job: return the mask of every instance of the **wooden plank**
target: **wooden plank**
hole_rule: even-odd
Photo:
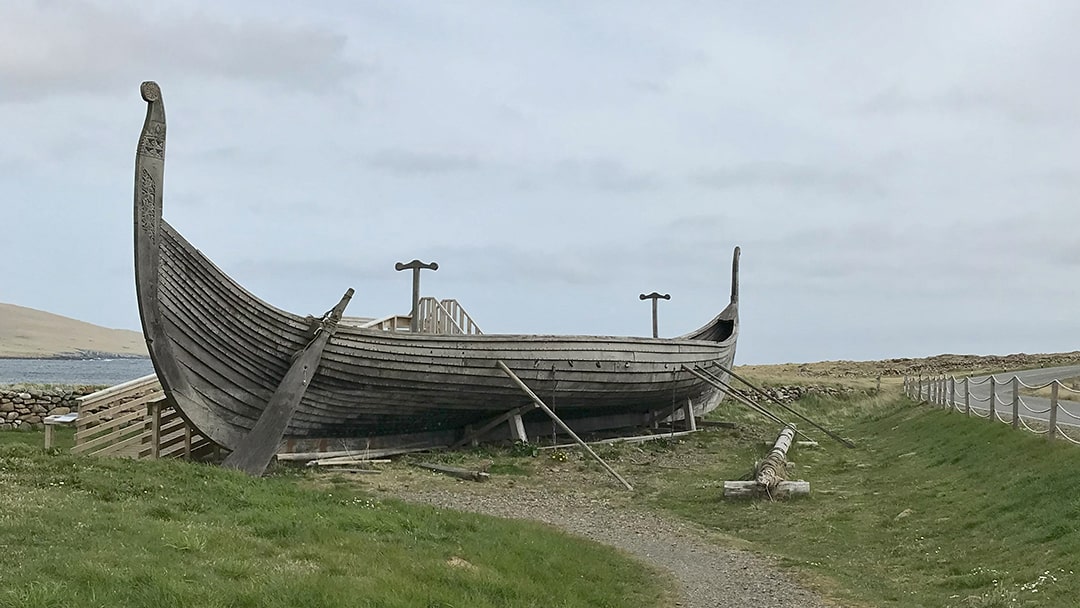
[[[128,413],[93,427],[81,429],[77,429],[75,437],[77,447],[84,441],[100,435],[103,433],[108,433],[117,428],[129,426],[136,422],[141,423],[147,416],[145,410]]]
[[[99,456],[118,455],[138,458],[138,451],[136,448],[145,440],[145,436],[141,433],[128,438],[106,445],[96,450],[87,453],[88,456]],[[135,452],[131,452],[134,448]]]
[[[409,463],[413,466],[449,475],[456,478],[470,480],[480,482],[487,481],[490,477],[489,473],[482,471],[477,471],[433,463],[419,462]]]
[[[680,431],[668,433],[610,438],[601,440],[589,441],[588,445],[601,445],[625,443],[631,444],[636,443],[642,443],[655,440],[660,440],[676,438],[686,436],[699,431]],[[577,443],[567,443],[558,445],[544,446],[539,446],[538,450],[546,450],[563,449],[575,447]]]
[[[132,424],[115,429],[111,432],[80,443],[73,447],[71,453],[75,454],[88,452],[101,446],[107,446],[109,443],[116,442],[134,433],[140,435],[145,432],[142,424]]]
[[[810,491],[810,483],[806,481],[781,481],[774,487],[770,489],[760,485],[755,481],[724,481],[723,497],[730,498],[755,498],[766,497],[777,499],[808,495]]]
[[[152,374],[135,379],[77,398],[81,407],[93,407],[100,403],[113,401],[137,394],[143,390],[156,391],[160,390],[160,384],[155,374]]]
[[[86,415],[80,415],[76,422],[77,428],[81,429],[101,422],[101,421],[111,417],[115,417],[125,412],[131,412],[136,411],[145,412],[146,405],[152,402],[164,399],[166,394],[162,391],[158,391],[133,400],[129,402],[115,406],[112,408]]]
[[[379,457],[431,451],[437,448],[427,447],[414,447],[410,448],[388,448],[377,450],[369,450],[359,453],[340,455],[340,453],[329,453],[325,456],[313,459],[296,456],[308,456],[311,454],[278,454],[278,460],[310,460],[308,466],[318,465],[320,466],[371,460]]]

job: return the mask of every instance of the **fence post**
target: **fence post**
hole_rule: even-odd
[[[1048,434],[1047,433],[1048,440],[1052,440],[1055,438],[1057,429],[1057,415],[1059,396],[1059,388],[1060,382],[1056,379],[1052,382],[1051,389],[1051,405],[1050,410]]]
[[[949,408],[951,412],[954,409],[956,404],[956,384],[955,377],[950,377],[949,382],[950,395],[949,400]]]
[[[990,418],[991,422],[995,421],[996,415],[996,377],[991,373],[989,380],[989,384],[990,396],[989,400],[990,414]]]
[[[155,459],[159,458],[160,454],[161,436],[160,432],[161,428],[161,401],[157,401],[149,404],[151,417],[151,458]]]
[[[1019,428],[1019,377],[1014,375],[1012,379],[1012,424],[1013,428]]]
[[[964,378],[964,410],[965,416],[970,416],[970,376]]]

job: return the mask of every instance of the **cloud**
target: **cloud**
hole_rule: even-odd
[[[914,114],[930,114],[937,113],[949,116],[972,118],[973,113],[999,117],[1023,125],[1031,125],[1052,123],[1060,119],[1060,112],[1049,111],[1047,101],[1028,95],[1017,97],[1013,94],[975,88],[952,88],[939,93],[921,96],[909,94],[897,87],[889,87],[875,94],[859,105],[858,110],[866,114],[884,117],[892,117]]]
[[[392,174],[406,177],[421,175],[442,174],[476,170],[481,165],[476,158],[468,155],[410,151],[398,149],[386,149],[368,156],[367,164],[376,169]]]
[[[40,2],[15,8],[7,7],[0,23],[0,102],[29,102],[64,94],[84,93],[101,94],[130,88],[130,84],[154,75],[168,74],[171,79],[187,76],[209,77],[283,86],[293,90],[320,92],[342,86],[343,81],[362,68],[344,56],[345,36],[322,28],[261,22],[256,19],[232,22],[195,12],[176,15],[139,13],[114,4],[107,6],[75,1],[62,3]]]
[[[811,190],[825,193],[868,194],[882,195],[884,189],[877,180],[869,175],[849,170],[835,170],[807,165],[770,161],[704,170],[699,171],[691,175],[691,181],[705,187],[718,190],[762,188],[775,188],[794,191]]]
[[[621,194],[655,191],[663,186],[663,181],[658,174],[632,168],[618,160],[609,158],[592,158],[588,159],[564,158],[553,162],[548,169],[535,172],[521,170],[522,176],[517,182],[520,189],[531,190],[552,187],[566,188],[576,190],[593,190]]]

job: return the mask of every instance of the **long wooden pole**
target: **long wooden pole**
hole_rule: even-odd
[[[703,368],[694,369],[683,364],[682,369],[688,371],[726,394],[731,396],[743,404],[773,421],[786,426],[790,424],[766,409],[746,398],[729,385],[716,377]],[[812,441],[814,440],[800,431],[796,432],[807,440]]]
[[[851,448],[855,447],[853,443],[839,436],[795,410],[789,407],[740,376],[733,371],[714,361],[712,364],[721,369],[747,386],[760,395],[811,425],[847,447]]]
[[[629,490],[633,490],[632,486],[600,457],[569,427],[511,370],[500,360],[497,364],[511,379],[514,383],[565,432],[571,436],[577,444],[587,451],[590,456],[600,463],[603,467]]]

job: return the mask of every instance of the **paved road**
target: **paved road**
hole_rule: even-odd
[[[1080,377],[1080,366],[1059,367],[994,374],[997,415],[1011,422],[1012,416],[1013,388],[1011,383],[1014,376],[1028,386],[1042,386],[1055,379],[1059,380]],[[989,409],[990,383],[987,376],[972,376],[970,380],[970,404],[972,409],[986,415]],[[1018,408],[1022,418],[1041,420],[1049,420],[1050,399],[1026,395],[1020,393],[1022,401]],[[1062,426],[1080,426],[1080,403],[1073,401],[1059,400],[1058,424]],[[958,377],[956,385],[956,405],[962,409],[964,405],[964,381]],[[928,394],[924,388],[924,397]],[[1064,412],[1076,417],[1071,417]]]

